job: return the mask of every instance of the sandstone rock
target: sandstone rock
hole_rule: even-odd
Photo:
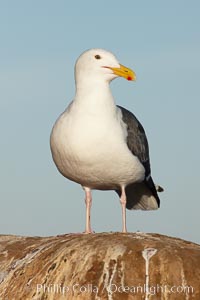
[[[0,300],[51,300],[74,299],[79,300],[92,299],[101,300],[105,299],[112,300],[118,299],[129,300],[151,299],[156,300],[200,300],[200,245],[178,239],[156,234],[132,233],[101,233],[88,235],[80,234],[69,234],[53,237],[40,237],[0,236]]]

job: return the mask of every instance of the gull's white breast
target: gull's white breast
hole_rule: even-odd
[[[90,113],[81,109],[72,102],[68,109],[59,117],[54,126],[51,135],[51,148],[54,161],[59,171],[67,178],[88,187],[96,189],[114,189],[132,182],[144,180],[144,169],[138,158],[133,155],[129,150],[126,143],[126,133],[125,126],[122,122],[120,114],[116,111],[115,113],[108,111],[94,113]]]

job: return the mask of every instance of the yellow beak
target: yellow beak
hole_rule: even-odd
[[[113,72],[114,74],[118,76],[123,77],[128,80],[134,81],[136,80],[136,76],[135,72],[128,68],[120,64],[120,68],[117,68],[109,67]]]

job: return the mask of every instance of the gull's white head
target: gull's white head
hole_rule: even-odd
[[[117,59],[112,53],[102,49],[90,49],[90,50],[83,52],[77,60],[75,67],[75,75],[76,83],[84,81],[89,81],[94,83],[96,81],[101,82],[99,81],[109,82],[115,78],[120,76],[125,78],[128,80],[135,80],[136,76],[134,72],[130,69],[120,64]]]

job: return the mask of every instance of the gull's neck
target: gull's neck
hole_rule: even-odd
[[[116,108],[115,102],[110,89],[109,82],[101,80],[96,80],[92,79],[94,80],[83,80],[76,82],[76,92],[74,100],[78,105],[87,109],[91,112],[94,112],[110,110],[114,111]]]

